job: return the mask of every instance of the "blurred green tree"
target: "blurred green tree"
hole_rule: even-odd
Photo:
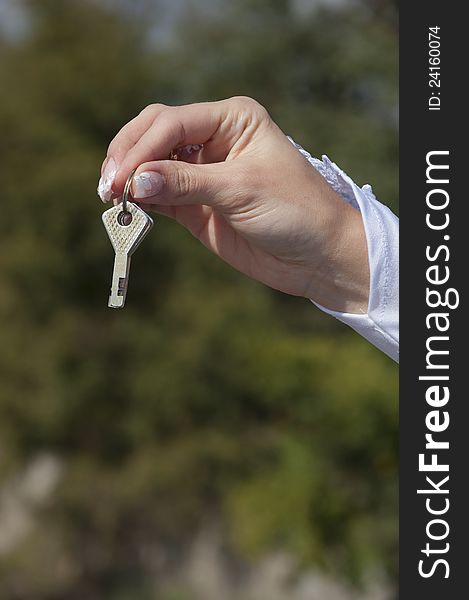
[[[358,580],[370,568],[379,567],[394,575],[396,560],[397,383],[395,366],[351,332],[318,312],[307,302],[277,294],[231,271],[174,224],[161,218],[134,262],[127,308],[118,314],[106,308],[112,260],[111,248],[100,221],[101,208],[95,197],[96,178],[108,142],[122,125],[151,101],[182,103],[248,93],[265,104],[282,128],[314,153],[326,152],[358,180],[372,182],[379,197],[393,206],[397,205],[396,38],[391,1],[384,11],[358,5],[338,11],[321,10],[299,17],[290,1],[238,0],[210,17],[188,10],[171,42],[162,44],[151,34],[152,12],[135,18],[95,2],[72,0],[28,0],[29,32],[23,39],[0,41],[0,159],[2,215],[0,222],[0,322],[0,486],[41,451],[52,452],[64,462],[61,482],[38,516],[37,526],[10,552],[0,557],[0,599],[74,600],[130,597],[143,600],[150,597],[151,570],[143,557],[145,548],[162,547],[175,563],[196,531],[211,518],[224,529],[233,551],[251,559],[279,546],[294,554],[303,565],[318,564]]]

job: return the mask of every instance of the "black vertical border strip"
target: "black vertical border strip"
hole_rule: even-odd
[[[466,315],[467,297],[469,225],[465,207],[469,199],[469,174],[466,105],[469,101],[466,96],[468,24],[463,17],[464,3],[429,0],[425,2],[407,2],[400,5],[400,145],[401,311],[400,460],[400,569],[399,600],[451,600],[469,597],[469,468],[469,399],[466,387],[465,371],[469,372],[466,347],[469,328]],[[443,498],[449,498],[450,508],[442,517],[449,525],[448,537],[437,542],[428,538],[426,528],[433,517],[426,510],[426,496],[417,494],[417,489],[425,488],[425,474],[419,472],[418,455],[425,451],[426,416],[431,407],[426,403],[425,394],[429,381],[419,381],[419,376],[426,373],[426,341],[431,334],[426,325],[426,315],[431,312],[426,303],[426,270],[430,264],[425,255],[427,245],[436,249],[441,244],[446,244],[450,251],[450,261],[438,260],[440,267],[449,266],[451,278],[446,286],[456,288],[460,296],[460,306],[454,310],[441,308],[449,313],[449,356],[442,356],[440,363],[449,362],[449,381],[450,399],[444,410],[449,411],[450,423],[448,430],[434,435],[435,439],[449,440],[449,450],[439,451],[439,462],[449,463],[448,495],[434,495],[435,507],[444,505]],[[449,185],[443,186],[450,194],[449,214],[451,223],[445,232],[431,231],[426,225],[426,195],[430,188],[426,181],[426,154],[434,150],[449,150]],[[441,27],[441,88],[437,90],[429,87],[429,27]],[[425,560],[424,569],[429,573],[434,562],[440,558],[448,561],[449,577],[445,578],[447,568],[440,564],[431,577],[425,578],[419,574],[419,560]],[[428,100],[432,92],[440,92],[441,111],[428,111]],[[449,544],[448,552],[426,556],[422,552],[428,542],[433,549],[443,550]],[[435,526],[431,531],[437,535],[444,532],[444,526]],[[433,479],[438,482],[447,474],[435,473]],[[449,240],[442,240],[447,233]]]

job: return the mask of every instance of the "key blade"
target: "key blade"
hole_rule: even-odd
[[[130,255],[120,253],[116,253],[114,262],[113,275],[111,287],[111,291],[108,303],[108,307],[113,308],[121,308],[124,306],[127,292],[128,280],[130,265]]]

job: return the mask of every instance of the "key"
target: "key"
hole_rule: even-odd
[[[153,225],[153,221],[150,216],[135,204],[128,202],[119,204],[103,213],[102,218],[105,227],[115,252],[115,257],[111,289],[108,306],[112,308],[122,308],[125,303],[127,291],[131,256],[140,244]]]

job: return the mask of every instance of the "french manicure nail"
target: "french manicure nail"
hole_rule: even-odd
[[[113,158],[111,156],[107,162],[105,168],[99,181],[97,191],[99,196],[104,203],[111,200],[112,194],[112,187],[115,177],[117,171],[116,164]]]
[[[143,172],[133,178],[133,198],[145,198],[154,196],[160,193],[164,184],[164,178],[160,173],[154,172]]]

